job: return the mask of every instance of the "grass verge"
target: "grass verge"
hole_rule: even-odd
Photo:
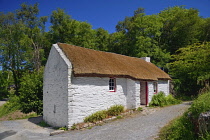
[[[207,133],[201,135],[198,133],[197,126],[198,125],[197,123],[199,115],[202,113],[210,110],[210,92],[206,92],[198,96],[198,98],[196,99],[188,110],[187,112],[186,112],[180,117],[172,121],[166,126],[161,129],[158,140],[209,140],[210,138],[210,134],[209,132],[205,132]]]

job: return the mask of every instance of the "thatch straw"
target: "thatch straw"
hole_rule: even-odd
[[[150,62],[146,62],[146,61],[139,58],[125,56],[123,55],[113,53],[98,51],[72,45],[60,43],[58,43],[58,46],[62,49],[64,53],[73,65],[73,73],[75,77],[83,77],[81,76],[90,77],[122,77],[134,79],[139,80],[151,80],[166,79],[170,79],[169,75]]]

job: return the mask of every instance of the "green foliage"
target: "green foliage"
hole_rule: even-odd
[[[84,122],[94,122],[92,123],[99,121],[100,121],[106,118],[107,116],[107,111],[105,110],[101,110],[103,111],[98,111],[89,116],[84,119]]]
[[[44,121],[42,121],[38,123],[39,126],[44,127],[49,127],[51,126]]]
[[[182,48],[178,50],[178,54],[172,57],[176,60],[170,64],[170,69],[171,73],[174,77],[178,79],[175,85],[177,89],[178,93],[183,93],[187,95],[197,94],[198,92],[201,88],[209,86],[210,76],[210,63],[209,59],[210,55],[210,43],[202,43],[204,44],[199,44],[189,45],[188,47]]]
[[[159,93],[153,96],[151,101],[149,105],[152,106],[159,106],[161,107],[169,105],[177,104],[181,103],[181,101],[176,99],[170,94],[167,96],[165,96],[164,92],[159,92]]]
[[[9,86],[13,84],[14,80],[13,82],[12,73],[9,71],[0,71],[0,100],[4,98],[7,98],[9,95]]]
[[[159,138],[157,139],[164,140],[194,140],[195,138],[193,130],[193,126],[191,122],[187,116],[187,113],[184,114],[184,115],[170,122],[168,125],[161,129],[159,136]]]
[[[161,107],[165,105],[166,105],[166,101],[165,94],[163,92],[159,92],[158,94],[153,95],[152,99],[149,105],[152,106],[161,106]]]
[[[209,103],[210,97],[210,92],[207,92],[200,95],[199,96],[196,100],[194,100],[192,105],[191,106],[185,114],[179,118],[174,120],[171,122],[161,130],[159,137],[161,137],[158,139],[165,140],[172,140],[170,139],[177,140],[183,140],[187,139],[192,140],[201,139],[206,140],[210,139],[208,131],[204,136],[198,138],[198,134],[195,134],[195,128],[198,126],[194,126],[193,121],[190,119],[197,120],[199,116],[202,112],[210,111],[210,101]],[[190,113],[190,117],[189,115]]]
[[[115,117],[118,119],[122,119],[124,117],[120,116]]]
[[[142,107],[138,107],[137,110],[138,111],[143,111],[143,108]]]
[[[75,123],[71,126],[71,130],[75,130],[76,128],[76,124]]]
[[[107,115],[112,116],[117,116],[118,115],[124,111],[124,107],[121,105],[115,105],[111,107],[107,110]]]
[[[107,110],[98,111],[89,116],[87,116],[84,120],[84,122],[91,122],[96,123],[94,122],[100,121],[108,117],[109,116],[116,116],[123,112],[124,111],[124,107],[121,105],[115,105],[113,106],[112,106]]]
[[[197,99],[193,101],[193,103],[189,109],[189,110],[191,113],[194,119],[195,118],[199,118],[197,117],[201,114],[199,113],[205,112],[210,110],[210,92],[205,92],[207,93],[204,93],[200,95],[199,95]]]
[[[13,96],[9,98],[11,99],[4,104],[5,105],[0,106],[0,118],[7,115],[20,109],[20,105],[18,103],[19,98],[17,96],[13,95]]]
[[[35,112],[38,114],[41,114],[42,112],[42,108],[43,104],[42,99],[43,101],[43,69],[37,72],[33,72],[25,73],[22,78],[21,81],[21,86],[20,90],[19,103],[21,107],[22,108],[20,108],[22,112],[27,113],[34,111]]]
[[[67,131],[69,129],[66,127],[62,127],[58,129],[61,130]]]

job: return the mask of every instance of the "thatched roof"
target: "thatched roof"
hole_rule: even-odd
[[[73,68],[73,73],[75,77],[83,77],[81,76],[90,77],[122,77],[134,79],[139,80],[151,80],[166,79],[170,79],[169,75],[167,74],[163,71],[153,64],[142,59],[133,57],[130,57],[118,54],[94,50],[76,46],[67,44],[59,43],[58,44],[58,45],[62,50],[72,64]]]

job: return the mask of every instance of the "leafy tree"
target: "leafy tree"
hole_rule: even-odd
[[[38,3],[37,3],[33,5],[28,5],[24,3],[21,5],[21,9],[19,9],[16,11],[17,19],[18,20],[23,24],[27,27],[26,28],[24,32],[27,36],[30,44],[28,45],[30,46],[32,51],[26,53],[31,53],[31,57],[30,61],[33,69],[38,70],[39,70],[42,64],[42,60],[43,62],[45,59],[44,52],[44,48],[48,47],[46,46],[48,39],[47,41],[45,30],[45,24],[47,20],[47,16],[39,17],[38,16],[39,11],[38,7]]]
[[[180,82],[178,90],[179,93],[183,93],[187,95],[190,95],[197,94],[200,88],[207,86],[209,87],[210,81],[210,58],[209,60],[210,54],[210,43],[206,43],[202,44],[198,44],[190,45],[184,48],[180,48],[177,53],[179,54],[173,56],[173,57],[175,61],[170,64],[170,67],[171,73],[174,77],[172,78],[176,78],[178,82]]]
[[[108,51],[109,39],[110,35],[109,35],[108,31],[107,31],[102,28],[98,28],[97,30],[96,28],[96,32],[95,35],[96,33],[95,37],[96,35],[95,42],[95,49],[98,50],[104,51]]]
[[[20,9],[13,13],[9,13],[5,14],[0,12],[0,63],[3,69],[6,70],[11,71],[13,76],[15,86],[16,94],[17,95],[19,94],[20,82],[21,76],[22,78],[22,73],[26,70],[39,70],[42,64],[46,61],[46,57],[44,55],[44,48],[48,42],[46,38],[46,34],[44,30],[44,25],[48,17],[37,17],[38,13],[38,4],[30,5],[22,4]]]
[[[199,28],[199,34],[198,38],[200,42],[209,42],[210,40],[210,18],[205,18],[207,19],[203,18],[201,20],[201,24]]]
[[[21,111],[25,113],[29,113],[33,111],[37,113],[37,114],[41,114],[42,112],[42,108],[43,104],[42,99],[43,101],[43,68],[38,71],[31,72],[29,71],[24,73],[23,77],[21,79],[21,84],[19,100],[20,107]]]
[[[126,17],[123,21],[118,22],[117,27],[116,25],[117,33],[113,34],[114,35],[120,35],[120,40],[117,41],[114,39],[112,44],[118,43],[116,44],[120,46],[114,48],[120,48],[122,49],[121,53],[126,55],[138,57],[142,57],[149,56],[152,58],[152,62],[161,67],[165,67],[167,62],[170,60],[170,55],[167,51],[160,47],[159,42],[161,34],[161,29],[163,28],[163,24],[160,17],[157,15],[145,15],[144,13],[144,8],[140,8],[135,11],[134,12],[134,16],[130,17]]]
[[[50,32],[52,42],[63,42],[79,46],[90,48],[94,48],[95,44],[95,31],[93,30],[91,25],[85,22],[80,22],[73,19],[68,15],[61,9],[57,9],[57,11],[53,11],[50,20],[52,24]]]
[[[159,15],[161,18],[163,25],[162,30],[161,28],[160,44],[162,48],[166,49],[172,54],[174,54],[178,49],[194,43],[198,41],[197,36],[199,32],[199,28],[201,21],[201,17],[200,19],[198,10],[191,8],[192,9],[187,9],[182,6],[174,6],[176,7],[171,7],[164,10],[159,13]]]
[[[8,88],[11,88],[9,86],[13,84],[12,73],[9,71],[2,71],[1,69],[0,74],[0,99],[5,98],[6,98],[9,92],[8,93]]]
[[[3,14],[3,12],[0,16],[0,23],[1,21],[0,28],[0,59],[1,65],[4,70],[8,70],[12,72],[15,86],[16,88],[16,94],[18,94],[18,90],[20,87],[19,81],[21,77],[22,71],[25,68],[30,56],[25,52],[32,51],[27,47],[29,43],[29,40],[25,34],[24,35],[25,26],[20,22],[15,19],[15,14],[13,13]]]

